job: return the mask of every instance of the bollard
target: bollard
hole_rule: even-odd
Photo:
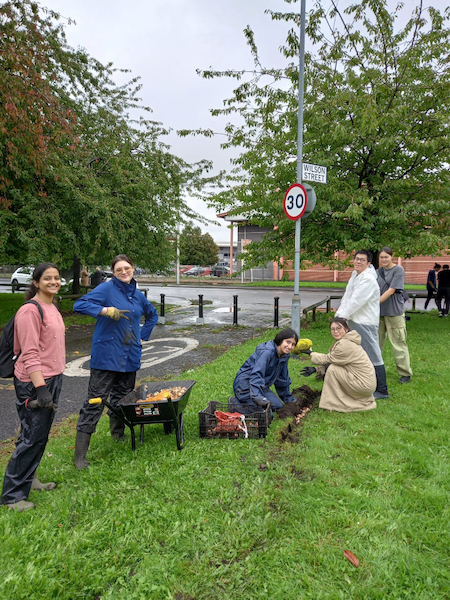
[[[203,295],[198,295],[198,296],[199,315],[196,321],[197,323],[202,325],[204,324],[203,311]]]
[[[328,298],[326,305],[326,313],[329,313],[331,310],[331,298]]]
[[[279,326],[279,297],[274,297],[274,328],[278,328]]]
[[[166,321],[165,316],[165,294],[160,294],[160,315],[158,320],[158,324],[165,324]]]
[[[233,325],[238,325],[238,295],[233,295]]]
[[[412,309],[414,312],[416,309],[416,294],[413,294],[412,297],[413,298]]]

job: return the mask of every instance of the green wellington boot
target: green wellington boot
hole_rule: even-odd
[[[33,479],[31,488],[32,490],[41,491],[48,491],[52,490],[56,488],[56,483],[52,482],[44,483],[40,482],[36,474],[33,477]]]
[[[35,508],[35,504],[31,502],[29,502],[25,500],[21,500],[21,501],[14,503],[6,504],[5,506],[10,509],[18,512],[22,512],[30,509]]]

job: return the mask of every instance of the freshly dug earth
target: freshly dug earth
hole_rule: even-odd
[[[304,385],[291,391],[292,393],[296,400],[297,401],[286,404],[276,412],[280,419],[285,419],[291,417],[296,417],[301,413],[304,408],[312,406],[316,400],[316,399],[320,397],[320,392],[312,390],[308,385]]]
[[[317,405],[317,401],[320,396],[320,392],[312,390],[309,386],[305,385],[295,389],[291,392],[297,401],[284,405],[277,413],[278,417],[281,419],[291,418],[292,419],[284,428],[280,430],[280,438],[282,442],[287,441],[296,444],[300,442],[301,438],[301,432],[300,425],[302,420],[307,414],[311,410]]]

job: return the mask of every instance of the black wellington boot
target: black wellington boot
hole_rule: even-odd
[[[109,416],[110,430],[111,435],[114,441],[123,441],[125,436],[124,433],[125,426],[123,422],[113,414]]]
[[[74,462],[77,469],[87,468],[90,463],[86,460],[86,456],[89,446],[90,442],[91,434],[77,431],[75,446],[75,460]]]
[[[386,373],[384,364],[382,365],[374,366],[376,374],[377,386],[376,390],[374,394],[375,399],[385,399],[389,398],[389,393],[388,393]]]

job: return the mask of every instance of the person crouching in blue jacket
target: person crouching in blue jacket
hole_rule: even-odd
[[[296,400],[289,390],[291,382],[288,371],[288,362],[290,353],[298,342],[298,336],[294,330],[289,328],[281,331],[275,336],[274,340],[258,345],[255,351],[245,362],[241,367],[234,381],[233,387],[238,411],[245,415],[266,408],[269,403],[272,411],[276,411],[285,404]],[[270,389],[271,385],[275,386],[277,395]]]
[[[157,311],[137,288],[134,276],[134,265],[127,255],[121,253],[112,260],[113,279],[104,282],[75,302],[73,311],[95,317],[97,321],[94,332],[90,363],[90,375],[87,397],[81,409],[77,425],[77,433],[75,447],[75,467],[81,469],[89,466],[86,456],[92,434],[95,430],[104,408],[104,404],[90,405],[88,400],[95,397],[109,398],[109,402],[113,407],[117,406],[121,399],[134,389],[137,371],[140,367],[142,348],[141,340],[147,341],[158,319]],[[110,429],[113,439],[120,440],[124,438],[124,423],[108,410],[110,421]],[[140,323],[142,315],[145,320],[141,330]]]

